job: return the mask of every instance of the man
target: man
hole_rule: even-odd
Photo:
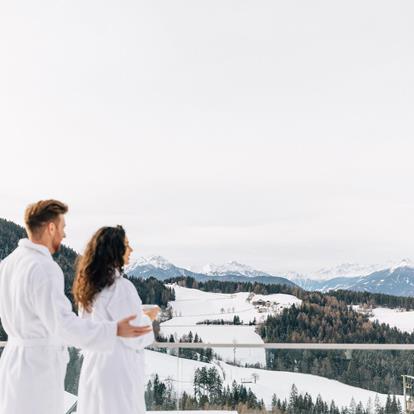
[[[128,323],[136,316],[130,316],[118,322],[107,322],[97,323],[78,318],[72,311],[71,303],[64,294],[64,278],[62,270],[52,258],[52,254],[58,251],[62,240],[65,236],[65,222],[64,215],[68,209],[66,205],[56,200],[44,200],[28,206],[25,213],[25,223],[29,239],[21,239],[17,248],[0,263],[0,318],[8,337],[8,342],[0,360],[0,414],[63,414],[64,380],[68,358],[67,345],[106,351],[111,351],[115,344],[116,336],[129,337],[141,336],[151,331],[151,327],[134,327]]]

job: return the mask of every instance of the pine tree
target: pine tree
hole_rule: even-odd
[[[356,403],[354,398],[352,397],[349,409],[350,414],[356,414]]]
[[[385,407],[385,414],[393,414],[392,405],[392,401],[390,396],[388,393]]]
[[[382,414],[382,408],[379,397],[380,396],[376,395],[374,405],[374,413],[377,414]]]
[[[359,402],[357,406],[356,407],[355,414],[365,414],[365,412],[362,402]]]
[[[366,407],[366,414],[375,414],[374,409],[374,408],[371,397],[369,397]]]
[[[277,408],[278,399],[277,398],[276,394],[273,394],[272,397],[271,403],[272,411]]]

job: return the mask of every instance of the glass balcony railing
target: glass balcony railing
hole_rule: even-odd
[[[145,351],[146,368],[146,403],[148,411],[212,410],[217,411],[292,413],[375,414],[414,413],[414,352],[414,344],[345,344],[323,343],[256,343],[158,342]],[[76,397],[82,356],[79,350],[70,347],[70,357],[65,384],[66,390],[66,413],[76,413]],[[4,341],[0,346],[5,347]]]

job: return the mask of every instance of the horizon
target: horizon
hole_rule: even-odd
[[[381,264],[349,262],[345,263],[338,263],[330,267],[327,267],[322,265],[315,269],[299,272],[293,268],[287,270],[273,271],[269,271],[265,269],[255,267],[242,260],[234,259],[229,259],[221,263],[207,262],[200,266],[189,266],[172,261],[168,258],[160,254],[152,253],[145,255],[138,255],[134,250],[131,255],[131,260],[127,267],[132,266],[141,260],[147,261],[151,259],[158,258],[167,262],[168,264],[194,272],[194,273],[209,274],[205,269],[210,266],[219,268],[232,264],[236,264],[250,269],[254,271],[266,273],[270,276],[283,277],[290,280],[308,279],[318,281],[327,280],[339,277],[357,277],[366,276],[379,270],[384,270],[399,267],[406,262],[408,267],[414,267],[414,262],[409,258],[403,258],[399,260],[389,260]],[[351,273],[338,274],[337,276],[332,276],[338,268],[349,267],[356,267],[361,269],[361,274]],[[68,244],[65,237],[62,242],[63,246],[74,250],[77,254],[81,254],[81,251]],[[24,223],[18,223],[10,219],[4,217],[0,217],[5,220],[9,221],[24,228]],[[371,272],[366,271],[370,268],[376,268]]]
[[[239,265],[253,271],[265,273],[269,276],[279,277],[283,277],[290,280],[294,280],[303,278],[315,280],[328,280],[333,278],[342,277],[348,278],[357,277],[362,277],[367,276],[377,271],[397,268],[402,267],[407,267],[414,268],[414,262],[407,258],[397,261],[390,261],[384,264],[369,264],[347,263],[338,264],[338,265],[331,268],[322,267],[317,271],[311,271],[303,273],[299,273],[294,270],[286,272],[280,272],[272,273],[262,269],[258,269],[254,268],[248,264],[237,260],[230,260],[220,264],[214,263],[208,263],[200,268],[187,268],[171,261],[166,257],[154,254],[153,255],[133,257],[130,263],[127,267],[132,267],[141,262],[146,265],[146,262],[153,265],[154,259],[160,259],[171,265],[191,271],[195,273],[205,274],[210,275],[214,273],[207,271],[206,267],[210,266],[217,267],[216,271],[225,270],[226,266],[231,265]],[[336,269],[346,266],[356,266],[362,269],[375,268],[377,269],[370,272],[365,271],[364,274],[360,273],[352,273],[335,276],[323,276],[322,272],[329,272],[333,274]],[[231,274],[230,270],[227,274]]]

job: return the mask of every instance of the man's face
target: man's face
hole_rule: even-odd
[[[50,227],[52,239],[52,250],[53,248],[55,254],[59,249],[62,241],[66,236],[65,231],[65,219],[63,214],[61,214],[56,222],[51,223],[49,223],[53,225]]]
[[[130,255],[133,250],[130,246],[129,243],[129,241],[127,237],[125,237],[125,253],[123,258],[124,260],[124,264],[125,266],[129,264],[130,256]]]

